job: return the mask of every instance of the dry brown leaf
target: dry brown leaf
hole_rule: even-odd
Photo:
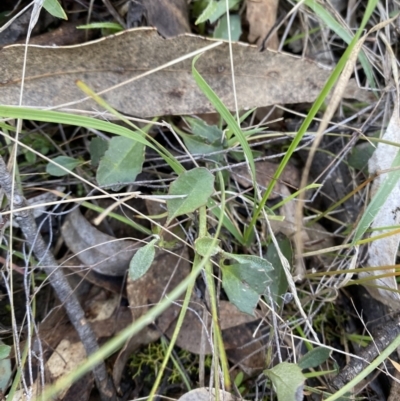
[[[249,23],[249,34],[248,39],[250,43],[256,42],[258,47],[262,45],[268,34],[273,27],[276,21],[279,2],[279,0],[247,0],[246,5],[247,3],[246,17]],[[266,47],[274,50],[278,50],[279,42],[277,34],[275,33],[270,37],[266,43]]]
[[[264,188],[268,187],[279,165],[268,161],[256,162],[256,178],[259,185]],[[287,164],[280,177],[278,183],[284,184],[295,190],[298,190],[300,182],[300,174],[298,169],[291,164]],[[247,166],[240,166],[240,167],[233,169],[234,175],[237,180],[243,187],[247,188],[251,187],[253,183],[250,175]],[[270,199],[273,199],[280,196],[279,191],[276,191],[271,194]]]
[[[93,269],[99,273],[114,276],[123,276],[127,272],[130,261],[135,253],[143,244],[132,241],[124,240],[117,240],[113,237],[103,233],[90,224],[79,211],[80,210],[76,209],[70,213],[62,227],[62,234],[65,242],[68,247],[79,259],[86,266]]]
[[[263,344],[258,335],[254,337],[251,323],[255,322],[257,318],[242,312],[237,309],[234,305],[227,301],[219,301],[219,320],[222,333],[225,350],[230,361],[234,364],[239,364],[242,370],[249,374],[260,371],[264,367],[265,359],[265,354]],[[207,320],[206,324],[203,320],[203,313],[205,306],[201,300],[192,298],[193,299],[186,314],[184,321],[178,335],[176,345],[185,350],[195,354],[199,354],[203,353],[208,355],[212,354],[212,350],[210,342],[211,336],[211,315]],[[169,328],[166,334],[171,337],[176,326],[173,323]],[[204,328],[208,331],[203,345],[202,338]]]
[[[155,305],[183,280],[190,272],[190,264],[188,261],[188,253],[186,248],[182,247],[174,252],[173,254],[161,249],[157,251],[156,256],[151,267],[144,276],[133,282],[128,276],[127,285],[127,295],[132,316],[132,320],[135,321],[147,312],[149,308]],[[149,326],[142,330],[128,341],[118,355],[113,367],[113,379],[117,389],[121,379],[122,373],[128,359],[132,353],[141,346],[158,340],[160,337],[177,317],[181,308],[174,303],[162,314],[155,321],[156,327]]]
[[[99,92],[124,82],[215,42],[216,41],[188,34],[169,39],[162,39],[154,29],[140,28],[126,31],[95,41],[78,46],[62,47],[58,48],[30,46],[26,66],[23,106],[56,107],[85,98],[75,84],[76,80],[82,80],[95,91]],[[243,109],[278,104],[313,102],[318,95],[330,74],[331,70],[309,60],[271,51],[259,52],[256,47],[241,43],[233,43],[233,60],[235,71],[238,108]],[[142,117],[179,114],[194,114],[214,112],[214,108],[196,85],[191,72],[192,62],[190,58],[107,92],[103,96],[109,104],[121,112]],[[196,68],[216,92],[228,109],[235,110],[228,43],[224,43],[206,52],[197,61]],[[0,104],[18,105],[25,46],[15,45],[0,50]],[[360,89],[353,80],[346,88],[345,97],[368,101],[374,100],[370,93]],[[69,107],[91,111],[100,107],[93,101],[88,100]]]
[[[191,33],[189,22],[187,2],[186,0],[147,0],[142,3],[146,11],[146,15],[149,25],[156,27],[159,33],[164,37],[172,37],[184,33]]]

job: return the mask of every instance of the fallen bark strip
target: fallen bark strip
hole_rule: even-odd
[[[38,261],[38,265],[44,270],[55,292],[65,309],[71,322],[78,333],[80,339],[84,346],[87,356],[95,353],[99,348],[95,335],[73,291],[63,273],[38,230],[36,223],[30,210],[17,211],[20,208],[26,206],[25,199],[15,186],[12,198],[12,178],[4,162],[3,158],[0,157],[0,185],[8,199],[10,205],[13,204],[14,216],[28,244],[32,249]],[[104,362],[93,367],[93,373],[97,387],[102,401],[114,401],[117,399],[115,390],[111,379],[108,375]]]
[[[335,377],[332,380],[330,384],[333,389],[337,390],[343,387],[353,379],[381,353],[385,349],[389,346],[400,333],[400,315],[396,315],[395,319],[388,322],[381,328],[374,333],[374,341],[359,354],[360,359],[352,359],[348,365]]]

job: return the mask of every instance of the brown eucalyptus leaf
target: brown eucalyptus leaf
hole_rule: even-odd
[[[113,237],[103,233],[90,224],[84,216],[76,209],[70,213],[62,227],[62,234],[65,242],[68,247],[79,259],[82,263],[100,273],[112,276],[121,276],[125,274],[128,269],[130,260],[134,254],[143,244],[127,240],[117,240]]]
[[[124,84],[102,95],[109,104],[121,112],[142,117],[179,114],[193,114],[213,112],[214,108],[197,86],[192,75],[192,58],[184,60],[143,77],[139,76],[165,64],[211,44],[216,41],[188,34],[164,40],[153,28],[135,28],[102,39],[75,46],[53,48],[49,47],[29,46],[26,66],[23,105],[38,107],[59,107],[71,102],[77,103],[67,107],[82,110],[100,109],[93,100],[78,101],[85,97],[75,84],[76,80],[81,80],[98,93],[119,84]],[[242,43],[233,43],[233,63],[235,67],[236,89],[239,109],[246,109],[277,104],[312,102],[316,99],[332,70],[310,60],[272,51],[259,52],[256,47]],[[224,43],[206,52],[197,60],[196,67],[229,110],[235,110],[228,43]],[[21,44],[3,48],[0,52],[0,104],[18,105],[25,47]],[[375,98],[366,91],[358,88],[354,80],[347,85],[344,97],[369,102]],[[125,83],[136,76],[134,81]]]

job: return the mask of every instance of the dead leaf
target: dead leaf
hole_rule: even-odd
[[[262,46],[264,41],[276,22],[279,0],[247,0],[246,5],[247,5],[246,16],[249,23],[249,34],[248,39],[250,43],[256,42],[258,46]],[[275,33],[270,37],[266,43],[266,47],[274,50],[278,50],[279,42],[277,34]]]
[[[189,308],[187,312],[181,329],[177,339],[176,345],[183,349],[195,354],[199,354],[203,351],[208,355],[212,353],[210,342],[208,341],[211,337],[211,317],[206,325],[202,321],[205,308],[204,304],[200,299],[192,298]],[[253,316],[240,312],[234,305],[227,301],[220,301],[219,306],[219,318],[221,330],[224,334],[224,345],[226,350],[236,347],[238,344],[233,344],[236,340],[231,338],[227,338],[225,334],[230,328],[252,322],[257,319]],[[204,328],[208,331],[208,336],[204,350],[201,349],[201,341],[202,331]],[[175,325],[171,325],[166,332],[167,336],[171,337],[175,329]]]
[[[172,253],[159,249],[156,254],[156,257],[150,269],[139,280],[133,281],[128,276],[127,283],[127,294],[133,322],[135,321],[147,312],[149,308],[155,305],[183,280],[190,272],[190,264],[188,261],[188,253],[186,248],[182,247]],[[128,359],[133,352],[141,346],[158,340],[160,337],[177,317],[180,311],[180,307],[174,303],[162,314],[157,318],[153,327],[148,326],[137,334],[126,343],[124,347],[119,353],[113,367],[113,378],[115,386],[118,388],[124,368]]]
[[[268,161],[256,162],[256,167],[257,183],[263,188],[267,188],[269,185],[279,165]],[[294,190],[298,190],[300,183],[300,174],[298,169],[291,164],[287,164],[280,177],[278,182],[288,186]],[[240,166],[240,167],[233,169],[234,175],[237,180],[243,187],[247,188],[251,187],[253,183],[250,175],[247,166]],[[275,191],[271,194],[270,199],[274,199],[281,196],[278,191]]]
[[[249,374],[260,371],[264,368],[265,358],[264,347],[259,335],[253,336],[254,327],[250,325],[259,319],[238,310],[234,305],[227,301],[219,301],[219,320],[223,338],[224,346],[230,361],[234,364],[239,364],[242,370]],[[206,324],[203,320],[203,314],[205,307],[202,301],[193,297],[178,336],[176,344],[178,347],[195,354],[203,354],[212,355],[212,348],[210,343],[211,335],[211,315],[207,320]],[[175,328],[175,324],[172,324],[165,334],[171,338]],[[202,338],[204,328],[207,332],[203,347]]]
[[[334,247],[336,244],[334,240],[335,235],[329,232],[320,224],[317,222],[313,223],[311,227],[304,227],[309,239],[309,241],[305,244],[305,248],[307,252],[321,250],[327,248]],[[325,268],[329,267],[335,258],[335,256],[327,254],[323,254],[314,258],[319,260],[320,264]],[[316,268],[315,264],[313,264],[312,268]]]
[[[177,401],[213,401],[216,399],[215,394],[215,389],[203,388],[197,388],[199,389],[192,390],[180,397]],[[225,401],[240,401],[238,400],[245,401],[241,398],[238,398],[227,392],[219,389],[219,399]]]
[[[398,152],[398,148],[390,144],[400,142],[400,119],[398,109],[398,105],[395,105],[395,109],[385,133],[381,139],[391,142],[390,143],[380,142],[370,159],[368,164],[370,174],[378,173],[389,170]],[[360,272],[359,277],[369,277],[383,274],[378,266],[390,266],[395,264],[399,247],[400,239],[400,234],[385,237],[371,242],[368,249],[368,265],[377,269],[370,272]],[[390,194],[380,209],[372,223],[371,228],[399,226],[400,222],[400,180],[394,184]],[[400,300],[396,278],[394,275],[368,281],[366,288],[374,298],[391,307],[395,310],[399,310]],[[376,193],[387,178],[387,174],[378,174],[373,184],[371,192],[372,198]],[[374,230],[371,236],[382,235],[384,231],[380,230]],[[385,270],[385,273],[395,272],[392,270]],[[388,291],[383,288],[388,287]]]
[[[108,103],[119,111],[132,115],[144,117],[179,114],[194,114],[214,112],[214,108],[197,86],[191,74],[192,58],[187,59],[144,77],[139,76],[216,41],[188,34],[170,39],[162,39],[154,29],[140,28],[126,31],[78,46],[62,47],[57,48],[29,46],[26,68],[23,105],[38,107],[56,107],[85,98],[75,84],[76,80],[81,79],[97,93],[136,77],[134,81],[107,92],[103,96]],[[331,70],[309,60],[271,51],[259,52],[256,47],[241,43],[233,43],[233,62],[235,67],[236,89],[239,109],[246,109],[276,104],[314,102],[330,74]],[[197,60],[196,67],[229,109],[235,110],[228,43],[224,43],[208,51]],[[13,45],[0,50],[0,104],[18,105],[25,47],[21,45]],[[352,98],[369,102],[375,98],[367,91],[359,89],[353,80],[346,88],[345,98]],[[91,99],[67,107],[92,111],[99,108]]]
[[[146,15],[149,25],[156,27],[159,33],[164,37],[172,37],[184,33],[191,33],[189,22],[187,0],[146,0],[142,2],[146,11]]]
[[[70,213],[62,227],[62,234],[65,242],[68,247],[79,259],[85,265],[100,273],[113,276],[122,276],[128,271],[129,263],[137,249],[139,249],[143,244],[132,241],[124,240],[117,240],[113,237],[103,233],[90,224],[79,211],[80,210],[76,209]]]

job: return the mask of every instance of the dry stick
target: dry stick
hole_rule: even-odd
[[[47,275],[52,286],[57,296],[66,310],[70,320],[74,327],[77,331],[88,356],[94,353],[99,349],[95,335],[88,321],[86,320],[84,312],[62,271],[38,230],[36,223],[30,210],[17,210],[26,206],[26,201],[15,186],[13,191],[12,177],[8,170],[2,157],[0,157],[0,185],[7,197],[10,204],[13,203],[14,216],[19,225],[28,244],[32,248],[39,265],[41,265]],[[111,379],[108,375],[104,362],[93,367],[93,375],[102,401],[114,401],[117,399],[115,390]],[[14,195],[12,199],[11,195],[12,191]]]
[[[362,371],[386,348],[391,344],[400,333],[400,316],[397,314],[396,319],[384,324],[381,328],[377,330],[374,336],[374,341],[358,355],[361,359],[352,359],[349,364],[347,364],[339,374],[330,381],[330,385],[334,390],[338,390],[342,388],[353,379]]]

